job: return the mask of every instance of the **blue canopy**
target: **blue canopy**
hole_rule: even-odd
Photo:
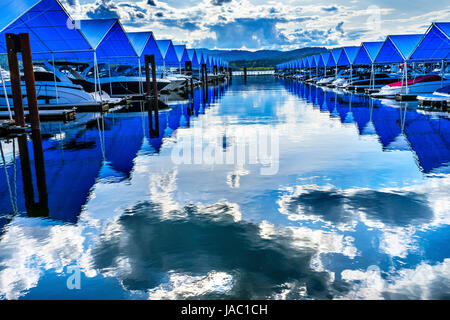
[[[318,65],[319,67],[323,67],[327,66],[328,60],[330,59],[331,53],[329,52],[324,52],[326,53],[321,53],[320,56]]]
[[[352,65],[357,53],[360,47],[356,46],[350,46],[348,47],[344,47],[343,46],[342,51],[337,63],[338,66],[348,66]]]
[[[434,60],[445,60],[450,58],[450,22],[444,23],[434,23],[430,26],[425,35],[412,53],[410,57],[411,60],[431,61]]]
[[[177,55],[177,57],[180,63],[183,64],[187,61],[190,61],[190,59],[185,45],[174,45],[174,48]]]
[[[342,48],[336,48],[332,50],[331,53],[332,56],[334,61],[334,66],[336,66],[343,50]]]
[[[198,68],[200,64],[199,61],[197,53],[197,50],[193,49],[187,49],[187,50],[189,57],[189,58],[192,63],[192,67],[194,68]]]
[[[317,66],[317,62],[316,58],[317,60],[317,55],[313,55],[315,56],[311,56],[311,67],[315,67]]]
[[[203,51],[199,50],[198,53],[200,53],[199,60],[200,66],[203,66],[201,65],[206,64],[206,59],[204,54]]]
[[[135,50],[140,58],[142,63],[144,63],[145,55],[155,55],[155,61],[157,65],[162,65],[163,61],[163,57],[159,49],[155,39],[152,32],[128,32],[127,35]]]
[[[366,64],[372,64],[375,58],[383,45],[383,42],[363,42],[354,60],[353,64],[357,64],[361,65]]]
[[[380,50],[375,59],[374,63],[382,63],[386,64],[393,63],[401,63],[408,59],[412,52],[424,35],[419,34],[412,34],[410,35],[389,35],[384,42]]]
[[[80,26],[81,30],[84,34],[93,48],[94,48],[98,59],[125,58],[137,58],[138,56],[135,50],[118,19],[94,19],[92,20],[80,20]]]
[[[93,49],[81,31],[77,28],[72,19],[57,0],[2,0],[0,4],[0,12],[2,12],[2,17],[0,17],[0,54],[6,54],[5,33],[28,33],[30,37],[31,50],[35,59],[50,59],[53,57],[57,59],[78,58],[93,58]]]
[[[178,58],[171,40],[156,40],[157,44],[164,58],[164,62],[166,66],[169,65],[174,65],[178,66],[179,62]]]

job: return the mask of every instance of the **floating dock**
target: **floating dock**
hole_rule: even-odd
[[[71,121],[76,119],[76,111],[75,109],[71,109],[69,110],[40,110],[39,113],[39,117],[41,121]],[[7,111],[0,111],[0,119],[8,120],[9,118],[9,112]],[[29,113],[26,109],[25,112],[25,117],[28,123],[29,119]],[[13,115],[14,117],[14,112]]]

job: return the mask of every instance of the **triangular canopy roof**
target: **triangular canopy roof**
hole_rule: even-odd
[[[190,59],[185,45],[174,45],[174,48],[177,55],[177,57],[180,63],[183,64],[187,61],[190,61]]]
[[[403,62],[408,59],[412,52],[424,35],[419,34],[412,34],[410,35],[389,35],[384,42],[382,47],[377,55],[375,59],[375,63],[383,63],[387,64],[392,63],[399,63]]]
[[[192,67],[194,68],[198,68],[199,66],[199,59],[197,54],[197,50],[195,49],[187,49],[187,50],[189,57],[189,58],[192,63]]]
[[[383,45],[383,42],[363,42],[360,48],[359,49],[357,54],[353,63],[358,65],[365,64],[372,64],[376,56],[380,50]]]
[[[316,57],[317,59],[317,55],[313,55],[315,56],[311,56],[311,67],[315,67],[317,66],[317,62]]]
[[[339,66],[348,66],[352,65],[357,53],[359,49],[359,47],[357,46],[351,46],[347,47],[343,47],[342,50],[342,51],[337,64]]]
[[[157,44],[164,58],[164,61],[166,65],[174,64],[178,65],[179,61],[172,42],[171,40],[156,40]]]
[[[84,34],[93,48],[94,48],[98,59],[119,58],[133,58],[138,56],[134,48],[124,30],[118,19],[94,19],[90,20],[80,20],[80,26],[81,30]]]
[[[145,59],[145,55],[155,55],[156,64],[161,65],[163,58],[152,32],[127,32],[128,37],[134,48],[141,60],[143,63]]]
[[[337,65],[337,63],[340,57],[343,50],[342,48],[336,48],[332,50],[331,53],[334,60],[335,65]]]
[[[0,19],[0,53],[6,53],[5,33],[28,33],[30,36],[30,44],[34,59],[50,59],[53,57],[58,59],[71,58],[84,58],[88,57],[92,60],[92,47],[80,30],[76,28],[76,24],[62,6],[58,0],[2,0],[0,3],[0,12],[2,12]]]
[[[327,66],[328,61],[330,58],[331,53],[329,52],[323,52],[325,53],[321,53],[320,56],[318,65],[319,67],[323,67]]]
[[[445,23],[434,23],[430,26],[425,35],[412,53],[410,59],[413,60],[429,61],[434,60],[446,60],[450,58],[450,21]]]

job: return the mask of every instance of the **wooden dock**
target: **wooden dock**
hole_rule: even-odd
[[[417,99],[417,94],[399,94],[399,93],[395,95],[395,100],[398,101],[416,101]]]
[[[71,121],[76,119],[76,113],[75,109],[72,109],[68,110],[39,110],[39,116],[41,121]],[[7,111],[0,111],[0,119],[7,120],[9,119],[9,112]],[[29,121],[29,113],[26,109],[25,112],[25,118],[28,123]],[[13,115],[14,117],[14,112]]]
[[[16,126],[14,121],[8,120],[0,120],[0,137],[3,137],[14,134],[21,134],[26,132],[27,128],[18,126]]]

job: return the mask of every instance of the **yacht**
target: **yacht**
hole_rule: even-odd
[[[392,75],[387,73],[376,73],[372,78],[370,73],[366,73],[359,76],[351,82],[347,82],[347,83],[343,85],[343,88],[347,90],[359,92],[363,92],[367,89],[376,88],[380,88],[384,86],[401,80],[396,75]],[[373,84],[372,82],[373,79]]]
[[[380,91],[372,94],[373,97],[380,98],[395,98],[396,94],[423,94],[432,93],[437,90],[445,86],[450,85],[450,80],[441,77],[440,75],[431,74],[429,75],[425,75],[414,77],[410,79],[406,82],[405,81],[395,82],[382,87]]]
[[[91,94],[85,91],[82,86],[74,83],[67,77],[61,73],[56,74],[48,70],[43,66],[34,66],[35,84],[38,103],[40,105],[57,105],[70,104],[74,106],[78,104],[83,104],[96,103],[95,97]],[[11,84],[9,78],[9,74],[4,73],[4,89],[3,87],[3,83],[0,84],[0,107],[4,108],[8,106],[4,92],[5,88],[6,90],[7,98],[10,106],[13,106]],[[21,87],[23,98],[24,107],[26,108],[28,103],[27,100],[25,83],[23,73],[21,73]]]
[[[100,63],[98,66],[98,75],[101,89],[112,96],[126,96],[137,95],[144,91],[146,76],[139,76],[139,68],[131,65],[120,65],[108,67],[108,65],[104,63]],[[164,91],[166,87],[171,86],[172,90],[181,88],[186,81],[184,78],[169,76],[165,77],[164,74],[159,74],[157,80],[157,85],[158,91]],[[80,75],[93,86],[95,82],[94,77],[94,65],[90,64]],[[145,71],[141,69],[141,74],[145,74]]]
[[[422,94],[416,97],[419,102],[419,104],[432,104],[435,102],[449,101],[450,99],[450,85],[441,88],[437,90],[431,94]]]

